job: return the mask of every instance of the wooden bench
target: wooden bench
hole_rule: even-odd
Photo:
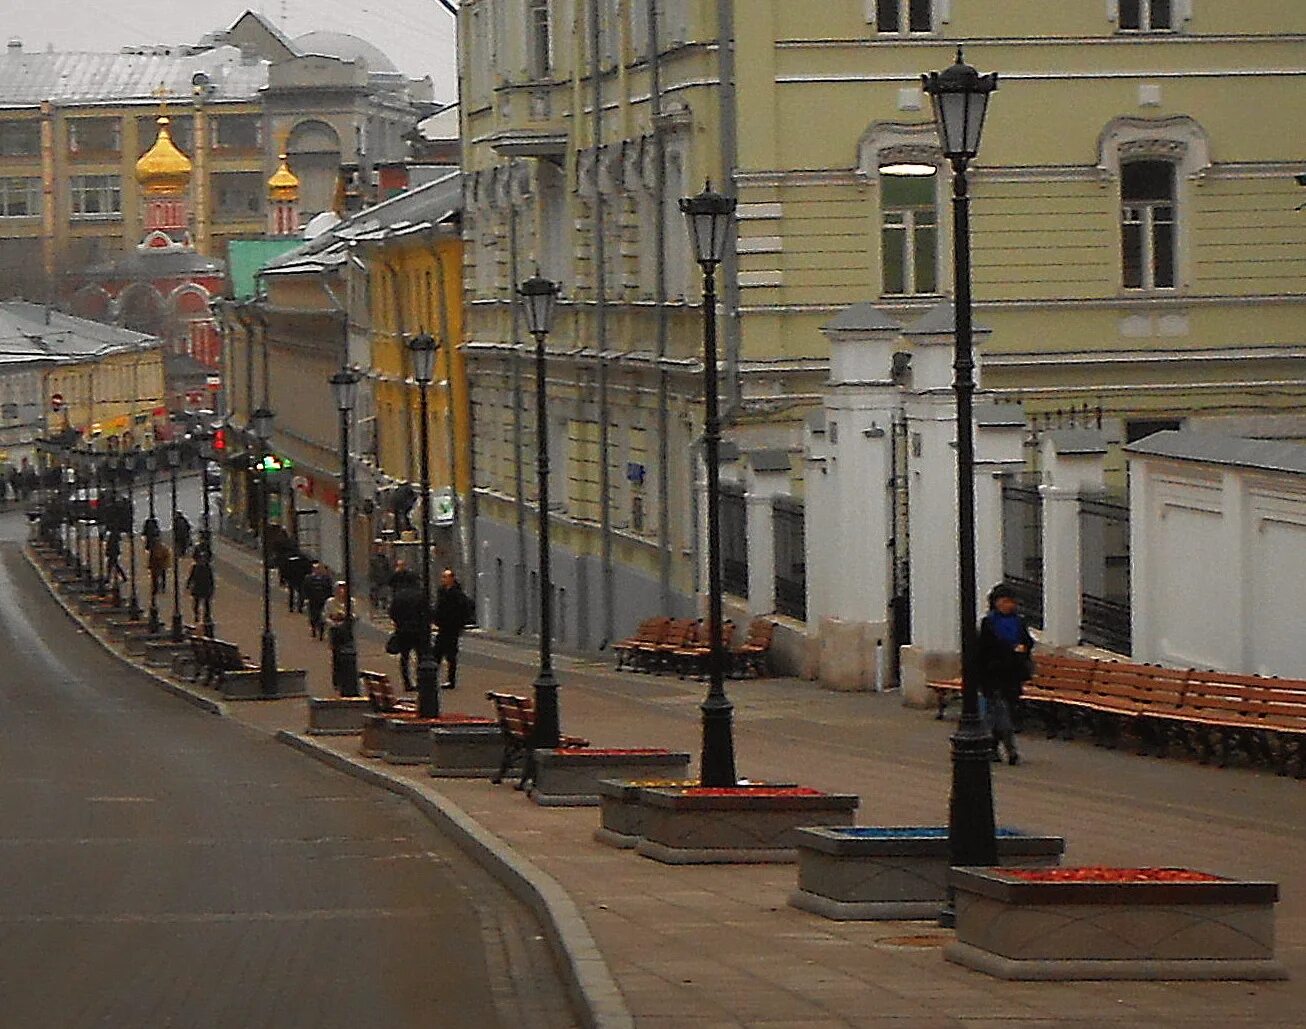
[[[389,677],[386,673],[364,670],[360,670],[359,675],[360,685],[366,689],[368,698],[373,710],[378,713],[417,715],[417,702],[401,699],[396,693]]]
[[[500,784],[508,771],[518,763],[522,765],[521,779],[515,788],[521,790],[535,779],[535,713],[533,701],[527,697],[490,691],[486,695],[493,705],[503,744],[503,756],[498,770],[491,782]],[[581,748],[589,746],[589,740],[579,737],[560,735],[558,747]]]
[[[711,649],[712,633],[707,621],[700,621],[696,625],[685,645],[673,652],[672,659],[680,678],[684,679],[689,673],[699,677],[707,675]],[[727,620],[722,627],[721,640],[726,665],[724,672],[728,674],[735,627],[733,621]]]
[[[1115,748],[1129,733],[1138,739],[1139,752],[1167,756],[1175,744],[1205,764],[1217,757],[1222,768],[1240,753],[1250,762],[1271,765],[1282,776],[1295,764],[1298,778],[1306,774],[1306,681],[1281,679],[1056,655],[1037,655],[1035,676],[1024,688],[1021,705],[1041,718],[1050,738],[1073,739],[1084,726],[1097,744]],[[939,695],[939,718],[947,697],[960,691],[960,680],[930,682]]]
[[[191,634],[189,640],[193,673],[190,677],[193,681],[202,681],[203,686],[220,686],[227,674],[236,671],[247,671],[257,669],[257,665],[242,655],[237,645],[220,639]]]
[[[729,651],[734,674],[741,676],[753,675],[759,678],[769,676],[769,662],[776,624],[768,618],[756,618],[749,624],[745,637],[741,644]]]
[[[617,668],[618,672],[626,665],[634,668],[636,652],[649,645],[655,646],[661,642],[671,619],[665,616],[658,616],[642,621],[633,635],[612,645],[618,659]]]

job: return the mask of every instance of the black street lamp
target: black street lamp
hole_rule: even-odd
[[[263,611],[263,627],[260,658],[260,683],[264,696],[275,696],[278,691],[278,683],[275,635],[272,628],[270,599],[269,476],[266,459],[269,442],[271,438],[274,413],[266,407],[260,407],[249,414],[254,433],[260,444],[259,450],[262,468],[260,499],[260,526],[262,561]]]
[[[341,505],[341,537],[345,592],[345,616],[343,624],[333,634],[333,657],[334,685],[342,697],[359,697],[357,654],[353,623],[351,539],[351,480],[349,462],[349,429],[351,416],[356,403],[360,375],[351,369],[343,368],[329,379],[339,413],[341,470],[340,485]]]
[[[518,290],[525,311],[528,330],[535,339],[535,369],[537,469],[539,619],[539,667],[534,686],[534,702],[536,715],[534,746],[545,749],[557,747],[560,739],[560,718],[557,683],[552,666],[552,604],[548,430],[546,406],[546,373],[545,340],[551,331],[560,285],[542,277],[537,271],[535,275],[521,283]]]
[[[440,718],[440,693],[438,683],[438,667],[430,639],[430,616],[432,609],[429,530],[430,522],[430,499],[428,389],[433,380],[436,342],[429,334],[422,333],[409,340],[408,345],[412,358],[414,379],[419,386],[420,408],[420,467],[422,510],[421,544],[422,548],[422,578],[425,609],[421,645],[417,664],[418,710],[420,718]]]
[[[944,71],[922,75],[923,91],[930,96],[943,155],[953,167],[955,310],[954,390],[957,410],[958,584],[963,707],[958,730],[952,737],[952,776],[949,818],[950,859],[953,866],[989,866],[997,863],[990,755],[992,740],[979,711],[977,672],[974,664],[977,628],[973,416],[974,371],[968,181],[966,168],[978,151],[989,97],[997,87],[997,74],[981,75],[964,61],[959,47],[955,63]],[[940,919],[949,926],[955,919],[951,897]]]
[[[202,499],[202,508],[200,538],[200,547],[204,553],[209,566],[210,574],[214,573],[210,512],[210,502],[208,476],[208,466],[212,456],[212,445],[214,434],[211,427],[205,426],[201,431],[198,442],[200,457],[200,480]],[[203,605],[203,619],[200,630],[203,636],[212,639],[216,637],[216,628],[213,621],[211,599]]]
[[[95,494],[94,504],[90,508],[93,526],[92,551],[95,564],[95,573],[94,578],[97,592],[101,595],[108,593],[108,572],[106,554],[106,532],[107,492],[105,487],[108,480],[107,457],[92,450],[90,457]]]
[[[150,576],[150,599],[148,623],[148,630],[151,635],[160,634],[161,626],[157,603],[157,576],[155,572],[153,558],[153,544],[160,537],[155,508],[155,484],[158,467],[158,451],[152,446],[145,456],[145,462],[148,473],[148,514],[147,521],[152,528],[152,532],[146,534],[146,543],[149,548],[147,566]]]
[[[172,552],[172,577],[173,611],[171,623],[171,637],[174,642],[181,642],[183,638],[183,623],[180,605],[180,587],[179,576],[180,548],[178,544],[179,536],[177,522],[179,515],[177,498],[178,472],[182,457],[181,447],[177,444],[172,444],[167,451],[167,459],[170,471],[171,520],[173,541]]]
[[[107,525],[111,539],[118,541],[118,547],[112,561],[108,562],[106,550],[106,574],[108,578],[112,607],[119,608],[122,602],[119,578],[116,571],[120,566],[121,544],[121,517],[119,491],[121,487],[124,473],[123,458],[116,453],[111,453],[105,457],[110,489],[110,501],[107,513]]]
[[[140,619],[142,612],[139,602],[137,588],[137,561],[134,522],[134,493],[136,474],[139,468],[140,456],[137,451],[133,451],[124,456],[127,486],[126,509],[126,539],[129,557],[130,592],[128,613],[131,620],[135,621]]]
[[[91,491],[90,468],[90,455],[88,449],[79,449],[77,456],[78,479],[80,499],[76,500],[79,555],[79,565],[84,587],[89,590],[93,585],[93,568],[91,536],[89,525],[89,511]]]
[[[703,274],[704,384],[705,408],[704,446],[707,486],[709,629],[711,635],[708,665],[709,689],[701,708],[702,718],[701,783],[708,787],[729,787],[737,784],[733,736],[733,707],[724,689],[725,657],[722,636],[723,615],[722,610],[719,474],[720,422],[718,408],[717,339],[715,271],[722,259],[733,223],[736,199],[713,191],[709,181],[701,194],[680,200],[680,209],[686,217],[694,253]]]

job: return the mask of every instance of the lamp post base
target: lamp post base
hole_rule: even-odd
[[[156,605],[152,598],[149,613],[149,632],[152,634],[158,634],[161,630],[161,623]]]
[[[128,611],[129,618],[135,622],[141,619],[143,612],[139,604],[137,596],[131,595]]]
[[[558,684],[550,667],[540,670],[533,684],[536,717],[535,722],[535,746],[544,749],[557,747],[560,737],[560,719],[558,697]]]
[[[269,630],[265,630],[261,640],[260,663],[260,681],[262,690],[265,696],[275,696],[277,692],[277,664],[275,635]]]
[[[702,748],[700,766],[700,777],[703,786],[716,788],[736,786],[737,778],[734,757],[733,734],[733,706],[726,698],[709,698],[701,705],[702,719]]]
[[[963,714],[956,733],[951,737],[952,757],[952,779],[949,816],[950,859],[952,866],[993,866],[998,863],[991,772],[992,735],[983,719],[977,714]],[[945,906],[939,915],[939,924],[947,928],[955,925],[954,895],[950,886]]]
[[[352,629],[346,625],[341,631],[339,641],[335,647],[333,665],[335,689],[343,697],[360,697],[358,677],[358,662],[356,645]],[[421,673],[419,664],[419,683]]]
[[[438,665],[429,639],[419,654],[417,665],[418,709],[419,716],[425,718],[440,718],[440,693],[438,679]]]
[[[181,642],[183,638],[183,620],[180,612],[174,612],[171,621],[171,637],[174,642]]]

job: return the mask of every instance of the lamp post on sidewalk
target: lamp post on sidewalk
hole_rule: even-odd
[[[260,497],[260,525],[262,568],[263,610],[263,627],[260,656],[260,683],[264,696],[276,696],[278,683],[275,633],[272,628],[270,597],[269,497],[267,463],[263,460]],[[266,407],[260,407],[249,414],[253,430],[260,444],[259,451],[261,458],[266,458],[271,437],[274,413]]]
[[[205,426],[198,435],[198,442],[200,457],[200,482],[202,497],[202,507],[200,539],[200,547],[204,552],[211,574],[213,574],[213,555],[211,530],[208,468],[212,455],[212,445],[214,434],[211,427]],[[216,629],[212,614],[211,596],[209,601],[203,604],[203,618],[201,631],[204,636],[211,639],[216,638]]]
[[[140,619],[142,612],[139,602],[137,587],[137,561],[134,522],[134,491],[137,471],[139,467],[140,454],[134,450],[124,457],[127,485],[127,503],[126,533],[129,556],[130,591],[128,614],[130,619],[135,621]]]
[[[954,386],[957,419],[958,573],[960,645],[963,704],[958,730],[952,737],[952,778],[949,817],[950,856],[952,866],[996,865],[995,823],[990,763],[992,739],[980,715],[975,663],[977,627],[973,415],[974,372],[968,182],[967,167],[978,151],[989,97],[997,87],[997,74],[982,75],[964,63],[960,47],[955,62],[944,71],[922,75],[923,91],[931,97],[935,123],[944,156],[953,167],[955,314]],[[949,926],[956,920],[951,895],[940,921]]]
[[[78,520],[81,556],[81,565],[83,584],[88,589],[92,587],[94,582],[91,531],[89,518],[91,494],[91,462],[89,449],[81,449],[78,455],[79,476],[81,500],[78,505]]]
[[[343,368],[329,379],[335,398],[340,417],[340,445],[341,467],[340,487],[341,503],[341,537],[345,590],[345,620],[334,634],[333,645],[335,686],[340,695],[346,697],[359,697],[357,654],[354,632],[351,545],[351,480],[349,462],[349,429],[352,412],[356,404],[359,374],[347,368]]]
[[[180,605],[179,563],[180,559],[178,540],[177,521],[179,514],[177,499],[177,477],[182,455],[180,446],[174,443],[167,449],[167,457],[170,473],[171,520],[173,541],[172,552],[172,576],[173,610],[171,625],[171,637],[174,643],[183,640],[183,623]]]
[[[680,199],[680,209],[686,217],[693,249],[703,274],[704,383],[705,410],[704,449],[707,488],[709,627],[711,637],[708,663],[709,691],[701,707],[702,721],[701,782],[706,787],[729,787],[737,784],[733,735],[733,707],[724,690],[725,657],[722,638],[722,601],[719,474],[720,422],[718,408],[717,340],[715,271],[722,259],[733,223],[736,199],[713,191],[709,182],[699,195]]]
[[[155,501],[155,485],[158,468],[158,451],[152,446],[145,456],[145,462],[148,473],[148,511],[147,522],[153,530],[144,534],[147,547],[147,567],[150,577],[150,597],[148,630],[151,635],[160,634],[161,626],[157,603],[157,576],[155,572],[153,552],[154,544],[159,538],[159,530],[156,516]]]
[[[108,573],[105,540],[106,512],[107,456],[92,450],[90,457],[95,496],[90,508],[92,515],[92,552],[95,569],[94,578],[96,589],[102,595],[108,592]]]
[[[124,472],[124,458],[115,452],[105,456],[110,487],[110,502],[107,515],[110,540],[117,544],[110,561],[108,552],[106,548],[106,574],[108,579],[112,605],[115,609],[120,607],[122,602],[119,576],[122,532],[121,501],[119,494],[122,485]]]
[[[423,333],[409,340],[408,345],[412,359],[414,379],[419,386],[420,408],[420,468],[422,511],[421,543],[422,549],[422,579],[425,611],[421,646],[418,657],[417,676],[419,717],[438,718],[440,714],[440,693],[438,683],[438,665],[433,652],[430,634],[430,617],[432,609],[429,530],[430,524],[429,423],[428,410],[428,390],[433,378],[436,342],[429,334]]]
[[[551,330],[560,286],[555,282],[542,277],[537,270],[535,275],[520,284],[518,294],[522,298],[528,329],[535,341],[535,393],[537,462],[539,625],[539,666],[534,686],[534,701],[536,716],[534,746],[545,749],[558,747],[560,735],[560,718],[557,681],[552,667],[552,599],[550,525],[550,475],[548,433],[545,342]]]

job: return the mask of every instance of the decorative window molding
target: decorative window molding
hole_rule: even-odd
[[[1172,31],[1177,31],[1193,19],[1194,13],[1194,0],[1170,0],[1172,15]],[[1120,0],[1106,0],[1106,12],[1107,20],[1114,24],[1119,24],[1120,10]]]
[[[1133,161],[1151,158],[1170,161],[1175,164],[1179,177],[1199,181],[1212,167],[1209,136],[1200,124],[1190,117],[1181,115],[1162,119],[1147,119],[1130,116],[1119,117],[1107,124],[1099,138],[1097,167],[1103,182],[1119,180],[1121,161]]]
[[[859,140],[855,165],[858,176],[869,184],[877,184],[880,168],[886,165],[900,163],[927,164],[938,167],[944,162],[933,122],[917,123],[875,122],[870,125]]]

